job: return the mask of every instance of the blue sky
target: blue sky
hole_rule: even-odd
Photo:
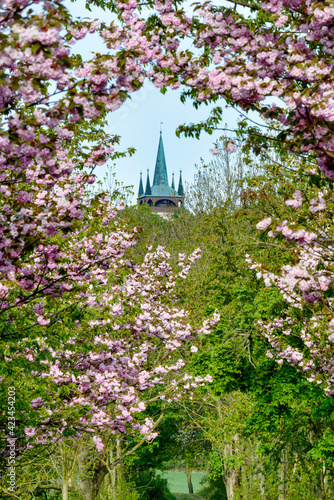
[[[133,185],[137,194],[140,170],[146,176],[146,171],[149,167],[152,181],[159,139],[160,123],[162,121],[163,138],[169,179],[170,183],[173,170],[175,174],[175,179],[178,183],[179,170],[182,169],[183,181],[191,182],[196,171],[195,164],[199,164],[202,157],[205,162],[209,162],[212,158],[210,151],[214,141],[218,139],[222,132],[217,131],[211,136],[204,133],[199,140],[184,137],[178,138],[175,133],[177,126],[184,123],[196,123],[206,118],[210,111],[210,107],[203,105],[197,111],[190,102],[183,104],[179,101],[180,92],[176,90],[170,90],[164,96],[148,81],[141,90],[133,93],[132,99],[127,101],[120,109],[109,115],[109,131],[121,136],[121,150],[133,146],[137,152],[130,158],[118,160],[115,166],[116,179],[126,185]],[[92,13],[85,9],[85,0],[78,0],[73,3],[66,0],[66,4],[74,15],[107,21],[112,19],[111,15],[98,8],[92,7]],[[75,47],[85,58],[89,59],[92,53],[103,50],[103,43],[94,35],[81,41]],[[237,112],[231,109],[226,109],[223,120],[231,129],[237,124]],[[99,178],[103,177],[105,170],[98,171]]]

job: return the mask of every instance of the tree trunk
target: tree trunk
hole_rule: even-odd
[[[63,478],[62,487],[62,500],[68,500],[68,481],[64,479]]]
[[[79,485],[82,495],[82,500],[96,500],[99,490],[103,480],[107,473],[107,469],[103,466],[103,467],[98,466],[91,477],[89,472],[86,477],[80,479]]]
[[[60,447],[61,451],[62,469],[62,500],[68,500],[68,492],[69,480],[68,473],[67,460],[65,444],[61,443]]]
[[[192,473],[191,469],[187,466],[186,468],[187,482],[188,486],[189,494],[193,494],[193,487],[191,475]]]
[[[242,500],[243,497],[241,493],[241,473],[242,475],[241,467],[236,470],[235,471],[235,492],[238,492],[238,500]]]
[[[230,468],[225,471],[224,477],[224,481],[228,500],[233,500],[234,498],[234,484],[235,480],[234,475],[235,477],[235,471],[231,468]]]
[[[224,481],[228,500],[234,500],[235,475],[235,470],[230,467],[226,468],[225,466]],[[225,445],[224,454],[226,456],[231,455],[229,456],[233,455],[233,450],[231,445]]]
[[[87,446],[83,448],[78,457],[78,464],[80,476],[79,484],[79,488],[81,492],[82,496],[82,500],[95,500],[98,494],[101,485],[104,478],[108,472],[107,467],[97,458],[91,461],[91,455],[95,452],[91,453],[87,442]]]
[[[114,497],[116,494],[116,469],[113,465],[110,475],[110,481],[112,497]],[[114,451],[112,447],[110,447],[110,464],[114,464],[113,463],[115,459],[114,455]]]
[[[122,438],[119,436],[117,436],[116,445],[116,456],[117,460],[119,460],[122,454]],[[123,472],[123,468],[121,463],[120,462],[117,466],[116,475],[116,482],[119,483],[122,478]]]
[[[281,462],[280,483],[280,491],[279,500],[285,500],[286,498],[286,486],[287,466],[287,451],[285,448],[282,452]]]
[[[327,497],[326,492],[325,482],[326,474],[326,469],[325,465],[323,465],[320,471],[320,493],[319,498],[322,500],[326,500]]]

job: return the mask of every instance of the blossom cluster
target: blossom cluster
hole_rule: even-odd
[[[39,420],[38,425],[26,425],[25,434],[30,440],[30,446],[55,442],[63,437],[69,429],[76,436],[81,436],[83,432],[97,433],[107,429],[112,433],[124,433],[135,429],[147,439],[154,439],[154,421],[146,419],[144,423],[140,415],[151,401],[158,399],[168,402],[177,401],[185,394],[191,394],[195,388],[213,380],[210,376],[203,377],[193,376],[184,372],[187,360],[187,354],[196,352],[196,336],[203,334],[208,334],[219,319],[218,312],[196,330],[189,325],[187,312],[175,306],[173,296],[177,277],[169,264],[170,256],[161,246],[156,251],[148,253],[142,265],[133,267],[123,283],[111,285],[107,280],[101,294],[101,282],[94,302],[89,296],[86,306],[101,312],[88,322],[88,331],[81,341],[86,342],[90,337],[92,346],[88,353],[76,348],[83,325],[78,326],[78,336],[69,339],[60,349],[53,349],[42,339],[38,338],[38,348],[29,347],[29,339],[25,339],[13,357],[14,362],[22,355],[30,360],[33,366],[40,366],[38,376],[50,381],[46,395],[31,400],[31,405],[35,410],[33,418]],[[197,249],[187,260],[191,262],[196,260],[200,254]],[[39,360],[40,351],[47,353],[46,359]],[[70,391],[63,393],[63,387],[71,387]],[[184,262],[186,256],[180,255],[180,263]],[[96,441],[97,448],[101,447],[100,441]],[[40,418],[35,415],[40,411]]]
[[[277,273],[266,270],[263,265],[255,262],[247,255],[246,260],[250,268],[254,270],[258,279],[262,279],[266,287],[275,286],[281,293],[286,305],[279,316],[267,322],[259,321],[258,326],[271,346],[266,355],[280,364],[285,360],[299,370],[306,373],[308,381],[321,384],[328,396],[334,396],[334,366],[333,345],[334,341],[333,316],[334,248],[332,244],[330,221],[322,212],[328,210],[329,218],[332,211],[332,204],[329,196],[319,189],[311,200],[300,190],[295,191],[291,198],[285,204],[293,209],[292,219],[296,219],[299,213],[302,220],[315,230],[310,231],[303,228],[294,229],[297,220],[277,222],[270,218],[265,219],[257,224],[257,229],[262,231],[271,228],[267,235],[272,238],[282,237],[288,242],[294,244],[293,255],[294,263],[283,265]]]
[[[178,88],[182,85],[189,88],[195,101],[202,102],[220,96],[245,110],[256,110],[265,117],[278,122],[280,130],[284,130],[290,148],[299,155],[312,151],[316,154],[320,169],[330,178],[334,178],[333,154],[334,150],[332,131],[329,125],[334,119],[333,62],[334,49],[333,40],[334,9],[324,2],[308,0],[281,1],[271,0],[258,5],[255,13],[246,13],[210,2],[197,6],[192,13],[186,6],[179,5],[175,6],[169,1],[152,0],[149,4],[156,11],[160,22],[155,29],[147,22],[136,2],[115,2],[115,8],[119,11],[125,30],[117,41],[125,47],[136,49],[139,55],[137,60],[139,65],[148,63],[152,65],[145,74],[150,77],[157,88],[165,87]],[[194,52],[183,48],[183,40],[191,40],[196,48]],[[281,105],[264,103],[268,96],[280,99]]]

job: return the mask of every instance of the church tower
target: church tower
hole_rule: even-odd
[[[144,191],[142,179],[142,174],[140,174],[140,179],[138,195],[138,205],[145,203],[151,206],[151,211],[165,218],[179,207],[182,207],[184,203],[184,195],[182,179],[182,171],[180,171],[178,190],[175,189],[174,172],[172,175],[172,183],[169,187],[167,171],[162,135],[162,131],[160,131],[160,136],[152,187],[150,183],[149,170],[147,170],[147,176],[146,187]]]

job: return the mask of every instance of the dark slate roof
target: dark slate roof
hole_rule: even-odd
[[[154,186],[169,186],[168,183],[167,170],[163,142],[162,137],[162,133],[160,130],[160,135],[157,155],[154,176],[152,188]]]
[[[182,180],[180,177],[181,187],[181,191],[179,182],[179,190],[175,191],[174,174],[173,175],[172,186],[170,187],[168,183],[167,170],[162,137],[162,133],[160,130],[160,135],[157,155],[153,183],[151,188],[150,184],[149,175],[149,170],[147,174],[147,179],[145,192],[142,194],[139,193],[139,197],[151,196],[162,197],[183,197],[183,192]]]
[[[152,191],[151,191],[149,175],[149,171],[147,168],[147,179],[146,183],[145,196],[147,196],[148,194],[148,196],[152,195]]]
[[[142,179],[142,173],[140,173],[140,180],[138,193],[138,197],[139,197],[144,194],[143,184]]]
[[[180,170],[180,174],[178,190],[178,194],[179,196],[183,196],[184,194],[184,192],[182,180],[182,170]]]

